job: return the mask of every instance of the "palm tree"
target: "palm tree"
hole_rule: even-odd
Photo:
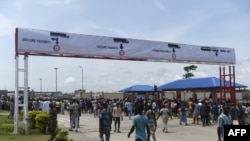
[[[194,77],[194,74],[190,72],[197,69],[197,66],[193,65],[191,65],[189,66],[184,67],[184,71],[186,72],[183,76],[184,79],[191,79],[191,77]]]

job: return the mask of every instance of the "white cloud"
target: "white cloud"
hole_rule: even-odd
[[[64,80],[64,84],[72,84],[76,82],[76,79],[73,77],[71,76],[69,77]]]
[[[173,81],[175,80],[182,79],[184,78],[180,75],[175,75]]]
[[[9,19],[4,15],[0,13],[0,29],[1,33],[0,31],[0,36],[8,35],[13,33],[14,31],[14,26],[15,28],[14,23],[11,19]]]
[[[249,67],[247,68],[241,68],[239,71],[242,73],[250,73],[250,68]]]
[[[40,3],[38,4],[49,6],[54,6],[52,7],[57,6],[63,4],[68,5],[74,2],[75,1],[77,0],[41,0],[37,2]]]
[[[192,72],[195,76],[195,77],[199,78],[200,77],[207,77],[212,76],[205,73],[206,72],[195,71],[193,72]]]

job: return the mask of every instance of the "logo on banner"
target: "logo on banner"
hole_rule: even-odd
[[[54,41],[55,41],[56,44],[53,46],[53,50],[56,51],[60,51],[60,47],[59,43],[58,38],[50,38]]]
[[[123,44],[128,44],[129,42],[127,39],[123,38],[113,38],[113,42],[118,43],[120,43],[120,49],[119,54],[120,56],[124,56],[125,54],[125,50],[124,52],[123,47],[124,49]]]
[[[180,49],[180,46],[176,44],[168,44],[168,47],[171,48],[172,48],[172,53],[173,51],[172,58],[174,60],[176,60],[177,56],[175,52],[176,52],[176,49]]]
[[[50,36],[52,36],[51,40],[54,41],[55,41],[56,44],[53,46],[53,50],[57,52],[60,51],[61,48],[59,44],[59,38],[57,37],[65,38],[69,38],[69,36],[67,34],[54,32],[50,32]]]
[[[224,125],[224,141],[238,140],[243,141],[249,140],[250,136],[250,126],[248,125]]]
[[[60,51],[60,46],[56,44],[56,45],[53,46],[53,50],[56,51]]]
[[[125,51],[123,50],[123,46],[124,45],[120,44],[120,49],[122,50],[119,51],[119,55],[122,56],[126,55],[125,54]]]
[[[176,54],[174,52],[172,55],[172,59],[176,60],[174,59],[176,59]]]

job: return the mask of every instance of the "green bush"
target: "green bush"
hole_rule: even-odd
[[[57,128],[56,131],[56,138],[55,136],[56,141],[75,141],[72,139],[68,139],[68,131],[64,131],[60,128]]]
[[[36,121],[35,118],[37,114],[37,112],[35,111],[29,111],[28,114],[28,124],[30,129],[35,129],[36,125]]]
[[[35,118],[36,122],[36,126],[40,131],[41,133],[46,134],[46,129],[48,117],[48,113],[44,112],[40,112],[42,113],[38,113]]]
[[[30,129],[35,129],[36,127],[36,119],[35,119],[37,115],[41,113],[46,113],[43,111],[29,111],[28,114],[28,124]]]
[[[23,117],[24,113],[24,110],[22,109],[20,110],[19,111],[19,116],[22,117]]]
[[[75,141],[73,139],[69,139],[68,137],[69,133],[68,131],[64,131],[60,128],[57,128],[56,131],[56,138],[55,136],[56,141]]]
[[[68,131],[62,131],[62,129],[61,128],[57,128],[56,135],[55,139],[58,141],[67,141],[68,139],[67,135],[68,137]]]

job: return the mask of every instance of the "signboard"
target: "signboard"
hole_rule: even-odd
[[[192,45],[176,43],[155,41],[132,39],[126,38],[110,37],[98,36],[79,34],[56,32],[41,30],[30,29],[20,28],[16,28],[16,55],[30,55],[49,56],[72,57],[102,59],[130,60],[145,61],[157,61],[188,63],[220,64],[235,64],[236,62],[235,52],[233,48],[220,47],[204,46]]]

